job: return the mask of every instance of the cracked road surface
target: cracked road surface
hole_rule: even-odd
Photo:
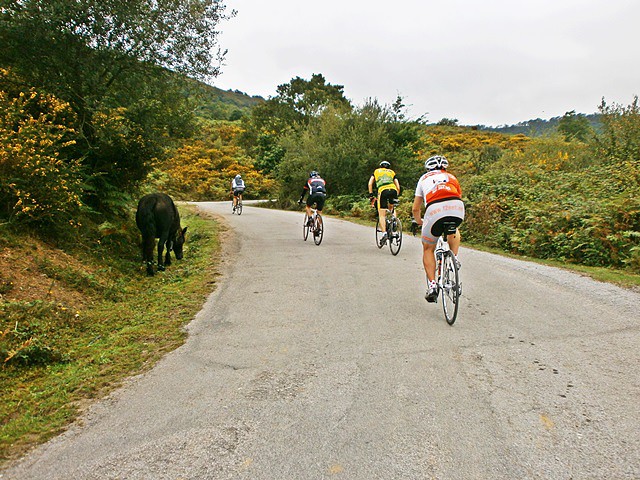
[[[461,250],[463,293],[458,321],[452,328],[445,323],[440,306],[425,303],[419,239],[407,236],[398,257],[374,246],[374,229],[328,218],[321,246],[302,241],[302,213],[274,211],[245,206],[242,217],[231,215],[229,203],[198,203],[200,209],[221,215],[230,226],[221,281],[189,328],[187,344],[168,355],[151,371],[133,379],[106,399],[95,404],[78,423],[1,474],[6,479],[386,479],[640,479],[639,294],[561,270],[466,249]]]

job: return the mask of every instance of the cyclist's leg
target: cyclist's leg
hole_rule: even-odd
[[[311,207],[312,207],[315,202],[316,204],[316,195],[314,194],[309,194],[307,198],[306,205],[306,209],[307,217],[309,220],[309,222],[311,222],[311,218],[313,214]]]
[[[307,217],[309,217],[310,218],[312,214],[311,207],[313,203],[312,200],[312,196],[310,193],[307,197],[306,203],[305,205]]]
[[[465,215],[465,211],[464,204],[461,200],[453,200],[445,202],[444,207],[447,207],[449,213],[458,224],[462,223]],[[461,243],[461,238],[459,229],[456,229],[456,233],[451,235],[447,235],[447,239],[450,249],[457,258],[459,248]]]
[[[388,201],[387,197],[385,193],[387,191],[383,191],[378,193],[378,210],[380,230],[381,230],[383,237],[386,232],[386,213],[388,205]]]
[[[439,236],[437,231],[433,232],[433,228],[439,217],[437,207],[431,206],[426,209],[423,219],[422,232],[421,236],[423,248],[423,264],[427,278],[431,282],[435,281],[436,269],[436,263],[434,253]]]
[[[447,236],[447,240],[449,244],[451,250],[454,254],[456,256],[458,255],[458,251],[461,243],[461,239],[459,229],[457,229],[455,234],[452,234]]]
[[[388,208],[389,212],[394,213],[395,205],[394,201],[395,202],[397,201],[398,197],[398,192],[394,189],[387,189],[389,190],[385,190],[385,195],[387,200]]]
[[[436,263],[434,253],[436,245],[428,244],[423,242],[423,265],[425,270],[426,276],[428,281],[431,282],[435,281],[436,267]]]

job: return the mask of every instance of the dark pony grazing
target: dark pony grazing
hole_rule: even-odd
[[[146,263],[147,275],[154,276],[153,265],[153,253],[155,245],[155,239],[158,238],[158,254],[157,269],[161,271],[165,270],[165,265],[171,265],[170,253],[172,249],[178,261],[183,258],[183,248],[187,227],[181,229],[179,214],[173,200],[167,195],[163,193],[155,193],[143,196],[138,203],[136,217],[136,223],[142,234],[142,245],[143,259]],[[163,263],[163,251],[166,246],[166,255]]]

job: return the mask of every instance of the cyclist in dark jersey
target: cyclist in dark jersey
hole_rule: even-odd
[[[309,176],[309,178],[304,186],[298,203],[302,204],[304,196],[308,193],[306,204],[306,212],[310,223],[312,213],[311,208],[315,202],[318,213],[321,212],[323,208],[326,196],[326,182],[320,176],[318,172],[312,171]]]

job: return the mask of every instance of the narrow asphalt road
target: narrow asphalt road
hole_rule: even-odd
[[[231,215],[229,203],[198,203],[200,209],[222,215],[230,225],[221,283],[189,327],[187,344],[166,356],[153,370],[134,379],[94,407],[70,430],[43,446],[0,475],[0,479],[285,479],[640,479],[640,295],[561,270],[466,249],[461,250],[463,293],[458,321],[452,328],[445,323],[440,306],[425,303],[419,239],[407,236],[398,257],[374,246],[374,229],[326,218],[326,235],[320,247],[302,240],[302,214],[245,207],[242,217]]]

